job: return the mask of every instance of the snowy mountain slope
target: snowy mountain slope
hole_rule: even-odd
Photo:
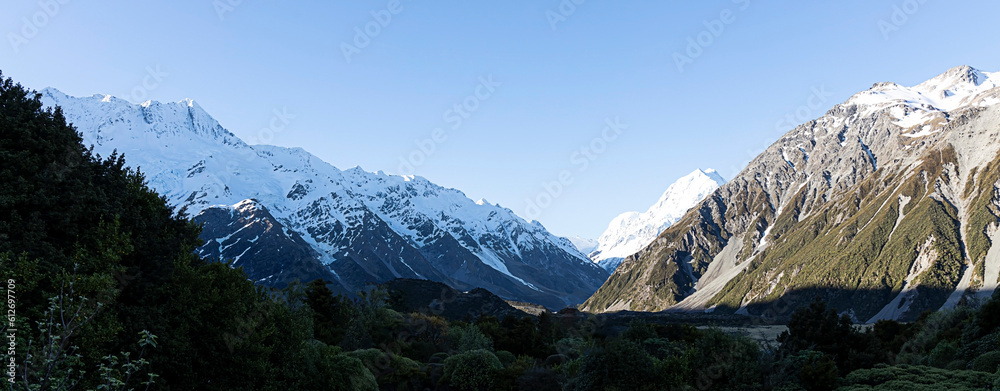
[[[70,97],[52,88],[41,91],[43,103],[59,106],[97,152],[105,156],[115,150],[126,155],[127,164],[139,167],[147,176],[150,186],[205,225],[203,255],[236,260],[256,282],[280,285],[298,278],[326,278],[337,281],[345,291],[354,292],[368,282],[381,282],[395,278],[432,279],[462,290],[483,287],[505,298],[538,303],[555,308],[580,303],[606,279],[607,273],[594,265],[566,239],[554,236],[538,223],[528,223],[508,209],[485,203],[476,203],[457,190],[443,188],[419,177],[404,177],[365,172],[359,168],[342,171],[299,148],[248,145],[225,129],[191,99],[173,103],[147,102],[139,106],[110,96]]]
[[[716,171],[711,169],[703,170],[699,169],[679,179],[668,187],[658,201],[645,212],[630,212],[624,213],[613,219],[606,230],[599,238],[597,248],[590,253],[590,258],[610,273],[614,271],[626,257],[634,254],[654,241],[658,235],[671,225],[677,222],[690,209],[726,182]]]
[[[1000,90],[1000,75],[959,66],[916,86],[908,87],[882,82],[836,106],[821,117],[794,128],[753,160],[741,173],[696,206],[649,245],[627,259],[581,309],[592,311],[641,310],[723,311],[778,317],[818,296],[861,322],[888,319],[912,320],[923,311],[954,307],[964,299],[990,296],[1000,284],[1000,262],[996,242],[1000,235]]]

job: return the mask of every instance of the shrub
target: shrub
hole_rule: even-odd
[[[579,358],[587,347],[587,343],[581,338],[562,338],[556,344],[556,348],[557,354],[563,355],[573,359]]]
[[[328,389],[336,390],[373,391],[378,390],[378,385],[373,375],[364,365],[361,360],[345,355],[337,355],[330,358],[325,365],[327,370],[325,372]]]
[[[979,329],[979,335],[984,335],[990,333],[1000,327],[1000,298],[992,297],[981,306],[975,317],[975,322]]]
[[[366,367],[370,371],[375,375],[391,367],[391,357],[385,352],[379,349],[373,348],[368,349],[363,349],[350,352],[346,355],[359,359]]]
[[[347,353],[348,356],[354,357],[362,361],[366,367],[375,377],[380,386],[392,386],[398,389],[408,385],[416,386],[421,385],[425,382],[426,377],[419,363],[411,359],[377,349],[364,349]]]
[[[503,390],[513,390],[518,389],[518,379],[522,377],[527,371],[535,366],[535,359],[529,356],[521,356],[514,358],[511,353],[511,363],[503,362],[504,368],[496,372],[497,375],[494,389]],[[497,352],[498,357],[503,353],[509,353],[505,351]]]
[[[464,352],[483,349],[488,350],[493,350],[493,341],[487,336],[475,325],[470,324],[468,325],[458,325],[450,327],[448,331],[449,339],[454,350],[458,352]]]
[[[1000,351],[995,351],[991,352],[988,352],[978,357],[972,361],[971,366],[972,370],[992,373],[997,371],[1000,366]]]
[[[686,344],[679,342],[673,342],[665,338],[652,338],[642,341],[642,345],[648,354],[660,360],[677,357],[685,353]]]
[[[322,389],[340,391],[359,390],[374,391],[379,389],[376,379],[360,359],[344,354],[336,354],[337,350],[335,347],[329,347],[321,343],[312,343],[303,348],[301,356],[302,362],[297,363],[292,369],[299,372],[291,376],[296,382],[284,385],[291,389]]]
[[[894,355],[900,351],[903,345],[908,339],[912,337],[914,331],[910,324],[905,324],[890,320],[881,320],[876,322],[868,333],[873,343],[885,354]]]
[[[837,316],[836,310],[828,308],[825,303],[819,296],[807,307],[800,308],[793,313],[788,324],[788,331],[783,332],[777,339],[780,344],[780,351],[786,355],[794,355],[803,350],[813,350],[831,355],[839,366],[845,369],[850,367],[848,361],[852,348],[850,344],[858,339],[858,333],[854,331],[851,320],[845,316]]]
[[[835,362],[830,356],[816,352],[808,352],[800,370],[799,379],[801,384],[808,390],[821,391],[833,390],[838,379],[838,368]]]
[[[645,322],[638,320],[634,320],[630,322],[628,329],[622,332],[620,337],[629,340],[636,342],[641,342],[649,339],[658,338],[659,336],[653,326]]]
[[[503,366],[499,359],[491,351],[483,349],[464,352],[450,357],[444,361],[444,375],[441,381],[461,390],[489,390],[493,388],[498,372]]]
[[[943,341],[954,341],[960,338],[963,326],[974,314],[971,309],[961,306],[951,310],[943,310],[929,314],[925,317],[921,317],[914,325],[917,329],[916,333],[904,344],[896,358],[896,363],[913,364],[928,364],[936,366],[944,366],[954,358],[953,356],[943,360],[944,353],[949,353],[941,343]],[[929,355],[934,356],[934,358],[927,357]],[[951,346],[957,348],[956,344]]]
[[[958,348],[956,342],[946,341],[940,341],[937,345],[929,354],[927,358],[927,363],[932,366],[943,368],[956,359]]]
[[[700,338],[696,341],[691,352],[690,366],[693,371],[695,384],[709,386],[713,390],[751,390],[761,388],[762,378],[760,369],[761,349],[757,342],[745,337],[738,337],[729,335],[717,330],[709,330]]]
[[[661,376],[656,367],[657,361],[646,353],[639,344],[626,340],[613,340],[605,349],[597,349],[583,358],[579,374],[568,382],[566,389],[583,391],[616,389],[627,390],[657,390],[665,388]]]
[[[678,386],[688,383],[689,378],[691,371],[688,354],[678,355],[655,360],[655,368],[664,384],[672,386]]]

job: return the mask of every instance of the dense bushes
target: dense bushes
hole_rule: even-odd
[[[428,380],[421,364],[411,359],[373,348],[360,350],[348,353],[347,355],[359,359],[377,380],[379,386],[383,388],[406,389],[420,389],[426,384]]]
[[[661,377],[657,367],[658,361],[643,350],[642,346],[637,343],[623,339],[613,341],[582,358],[578,373],[568,384],[567,389],[580,391],[616,389],[627,390],[654,390],[663,389],[666,385]]]
[[[861,390],[881,389],[916,390],[931,390],[1000,389],[994,382],[999,380],[1000,353],[997,349],[999,331],[992,312],[997,308],[995,297],[977,308],[962,305],[956,309],[923,314],[915,323],[903,324],[891,321],[882,321],[865,329],[854,327],[843,317],[837,318],[835,310],[826,308],[822,302],[816,300],[807,308],[801,308],[792,316],[788,331],[780,337],[779,358],[783,356],[775,367],[777,373],[784,371],[773,384],[788,388],[820,389]]]
[[[944,390],[955,391],[992,389],[993,383],[992,376],[986,373],[964,370],[945,370],[931,367],[902,365],[898,366],[889,366],[882,363],[873,368],[858,370],[848,375],[844,380],[844,385],[837,390],[842,391],[883,390],[916,391],[935,391]]]
[[[282,385],[286,389],[347,391],[358,390],[373,391],[379,389],[378,383],[371,372],[360,359],[340,353],[338,348],[330,347],[317,342],[305,345],[298,360],[283,368],[287,371]]]
[[[745,337],[734,337],[715,330],[709,330],[693,344],[691,352],[690,366],[694,371],[698,385],[709,385],[714,390],[753,390],[762,388],[761,371],[761,349],[758,343]]]
[[[992,351],[983,354],[975,358],[970,364],[970,370],[993,373],[997,371],[1000,366],[1000,351]]]
[[[444,376],[441,381],[462,390],[489,390],[494,389],[499,372],[504,367],[494,353],[486,349],[478,349],[456,354],[446,359],[444,363]]]

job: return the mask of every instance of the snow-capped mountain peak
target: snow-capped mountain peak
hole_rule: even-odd
[[[247,146],[244,142],[223,127],[199,105],[194,100],[186,99],[175,102],[165,103],[149,101],[137,105],[123,99],[101,94],[83,98],[71,97],[56,89],[50,87],[39,91],[45,104],[63,106],[65,111],[72,111],[73,116],[68,118],[84,135],[85,140],[98,144],[115,141],[124,142],[124,138],[135,140],[139,138],[201,138],[209,142],[219,141],[224,144],[238,146]],[[134,126],[144,122],[149,132],[127,132]]]
[[[609,271],[614,271],[624,258],[637,252],[653,241],[664,230],[677,221],[692,207],[709,195],[726,181],[713,169],[698,169],[679,179],[669,186],[656,203],[645,212],[626,212],[613,219],[606,230],[598,240],[598,246],[590,255],[591,259]]]
[[[872,88],[854,95],[847,103],[852,103],[866,108],[865,112],[873,112],[881,109],[888,105],[900,105],[928,111],[952,111],[959,108],[972,105],[985,106],[1000,102],[997,100],[985,101],[978,99],[983,93],[1000,86],[1000,74],[985,72],[966,66],[959,66],[951,69],[933,78],[913,87],[906,87],[891,82],[875,84]]]
[[[991,79],[992,74],[965,65],[952,68],[941,74],[914,87],[914,89],[923,92],[931,92],[937,90],[962,90],[971,87],[978,87]]]
[[[902,136],[908,138],[920,138],[938,133],[949,120],[949,113],[971,107],[986,107],[1000,103],[1000,74],[981,71],[968,66],[960,66],[951,69],[931,79],[912,87],[907,87],[888,82],[875,84],[871,89],[859,93],[850,98],[844,105],[857,105],[862,116],[870,116],[888,109],[891,116],[896,119],[895,124],[905,130]]]
[[[713,169],[709,169],[703,170],[699,169],[679,179],[674,183],[670,185],[654,206],[649,209],[647,213],[657,215],[672,214],[681,210],[680,215],[683,215],[688,209],[707,195],[706,191],[711,192],[714,188],[727,182]]]

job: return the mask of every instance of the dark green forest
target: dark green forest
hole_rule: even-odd
[[[279,290],[252,285],[240,268],[196,257],[200,227],[148,187],[142,173],[127,167],[123,155],[96,156],[58,109],[45,109],[36,93],[0,76],[0,269],[8,298],[3,326],[5,385],[10,390],[724,390],[1000,390],[1000,302],[996,299],[946,312],[928,313],[908,325],[887,320],[861,329],[819,300],[794,312],[777,344],[762,344],[749,338],[682,324],[661,325],[634,321],[623,330],[604,327],[600,317],[569,311],[528,316],[445,318],[434,311],[406,311],[386,288],[373,285],[352,297],[337,296],[321,281],[304,282]]]

